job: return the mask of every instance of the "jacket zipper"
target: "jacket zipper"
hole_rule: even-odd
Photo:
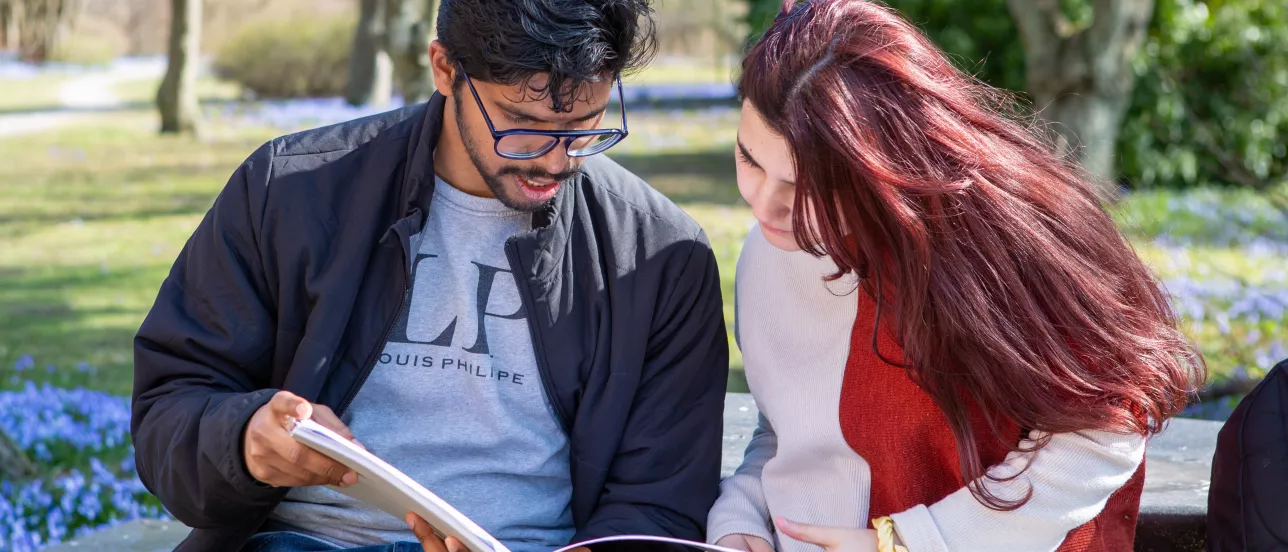
[[[543,345],[534,319],[535,311],[528,282],[518,255],[515,239],[511,238],[506,243],[506,253],[516,277],[516,282],[525,313],[525,319],[530,332],[536,362],[546,397],[559,419],[566,434],[570,433],[571,423],[570,418],[555,395]]]
[[[400,305],[393,318],[388,321],[379,343],[372,352],[358,380],[351,388],[344,399],[335,411],[337,416],[342,415],[367,379],[386,343],[393,326],[401,315],[406,306],[406,294],[411,282],[406,269],[406,258],[404,254],[402,275],[403,285],[403,296]],[[253,526],[257,529],[263,525],[272,514],[273,508],[258,517]]]
[[[399,307],[392,318],[388,320],[379,341],[370,354],[358,378],[348,391],[344,399],[335,411],[337,416],[342,416],[371,373],[380,355],[387,344],[388,337],[394,325],[402,315],[407,303],[407,293],[410,287],[410,279],[404,266],[402,273],[403,287]],[[404,255],[404,264],[406,260]]]

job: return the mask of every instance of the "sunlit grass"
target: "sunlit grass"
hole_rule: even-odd
[[[31,78],[17,79],[0,79],[0,112],[24,110],[53,109],[59,106],[59,90],[62,85],[69,81],[72,77],[61,75],[39,75]]]
[[[116,86],[114,91],[124,105],[139,105],[154,102],[160,85],[160,79],[130,81]],[[197,92],[201,101],[229,101],[238,99],[241,94],[241,87],[235,83],[209,78],[203,78],[198,81]]]
[[[624,77],[624,84],[638,83],[653,84],[690,84],[699,83],[728,84],[734,82],[737,68],[731,65],[720,66],[713,62],[708,63],[655,63],[638,72]]]
[[[23,355],[32,355],[38,366],[23,376],[64,385],[84,385],[117,393],[129,392],[132,366],[131,340],[177,253],[235,167],[262,142],[280,133],[213,116],[203,141],[156,136],[156,114],[146,109],[96,116],[90,122],[0,143],[0,281],[0,386],[10,385],[11,367]],[[737,111],[675,112],[642,110],[632,115],[632,136],[610,155],[678,203],[705,228],[718,260],[728,328],[732,332],[735,265],[752,216],[739,197],[734,177],[732,149]],[[1282,258],[1229,243],[1207,243],[1212,234],[1235,232],[1213,221],[1211,208],[1259,213],[1243,216],[1257,233],[1274,234],[1273,218],[1242,192],[1214,191],[1180,195],[1168,191],[1133,195],[1113,208],[1139,254],[1165,283],[1235,280],[1252,290],[1282,288],[1288,280]],[[1202,304],[1202,317],[1185,316],[1182,328],[1200,345],[1217,382],[1235,373],[1256,376],[1284,338],[1284,320],[1228,316],[1229,303]],[[731,389],[744,390],[741,358],[731,338]],[[1154,240],[1161,232],[1192,242],[1182,245]],[[82,363],[96,367],[96,372],[76,368]]]
[[[262,131],[217,132],[207,143],[155,135],[155,117],[146,113],[125,113],[0,144],[0,244],[0,367],[7,369],[22,355],[30,355],[37,361],[36,379],[67,385],[84,385],[117,393],[129,392],[132,369],[131,339],[177,253],[237,164],[272,134]],[[96,374],[73,369],[82,362],[96,367]],[[47,374],[46,365],[56,368]]]
[[[131,341],[176,255],[235,167],[256,147],[279,132],[232,127],[213,119],[205,141],[156,136],[156,117],[148,110],[97,116],[86,123],[0,143],[0,244],[0,386],[8,386],[13,363],[26,354],[34,358],[39,366],[23,376],[62,385],[83,385],[122,394],[130,390],[132,365]],[[750,218],[746,207],[737,206],[730,148],[690,155],[621,153],[617,159],[677,199],[707,230],[720,261],[728,317],[732,321],[733,268]],[[642,114],[639,119],[648,126],[663,114]],[[76,369],[81,362],[97,368],[93,373]],[[734,367],[742,367],[734,347]]]

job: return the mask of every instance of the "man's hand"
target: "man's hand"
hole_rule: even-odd
[[[357,474],[341,464],[295,441],[288,433],[288,418],[293,417],[299,420],[311,419],[362,446],[328,406],[313,404],[287,391],[280,391],[266,404],[257,410],[248,423],[244,435],[243,451],[245,464],[251,476],[263,483],[278,487],[310,486],[327,484],[343,487],[357,482]]]
[[[768,542],[762,538],[754,536],[738,534],[732,534],[721,538],[716,544],[717,546],[750,552],[774,552],[773,546]]]
[[[410,512],[405,515],[404,520],[420,542],[425,552],[469,552],[468,548],[455,537],[439,538],[428,523],[417,514]]]
[[[877,552],[877,536],[874,530],[807,525],[793,522],[784,518],[779,518],[777,524],[780,531],[795,540],[823,547],[826,552]]]

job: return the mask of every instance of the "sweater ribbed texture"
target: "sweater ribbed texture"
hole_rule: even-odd
[[[858,305],[853,278],[827,284],[822,277],[835,271],[835,263],[799,252],[784,252],[767,243],[757,227],[752,229],[739,259],[736,286],[736,334],[742,351],[749,386],[762,416],[738,471],[722,483],[721,495],[710,513],[708,535],[711,543],[733,533],[764,537],[780,552],[817,552],[821,549],[775,533],[773,519],[780,516],[807,524],[868,528],[872,477],[870,465],[847,442],[840,423],[842,387]],[[1135,475],[1144,457],[1145,439],[1139,436],[1090,431],[1056,435],[1037,455],[1012,453],[989,471],[1001,476],[1032,460],[1032,465],[1023,477],[1009,484],[990,483],[990,489],[1004,497],[1013,497],[1032,486],[1033,498],[1016,512],[997,512],[980,505],[965,487],[932,504],[917,505],[894,515],[896,530],[911,552],[984,551],[1049,552],[1058,549],[1068,533],[1096,517],[1114,492]]]

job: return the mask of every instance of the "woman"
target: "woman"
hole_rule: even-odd
[[[738,473],[726,481],[708,522],[711,541],[749,551],[857,550],[966,551],[1131,551],[1143,475],[1146,438],[1182,409],[1207,372],[1199,354],[1178,330],[1164,294],[1107,215],[1092,180],[1011,112],[1005,96],[960,72],[926,38],[888,9],[864,0],[819,0],[787,6],[744,62],[740,90],[745,100],[736,154],[739,189],[759,222],[745,244],[737,272],[737,325],[751,390],[763,415]]]

